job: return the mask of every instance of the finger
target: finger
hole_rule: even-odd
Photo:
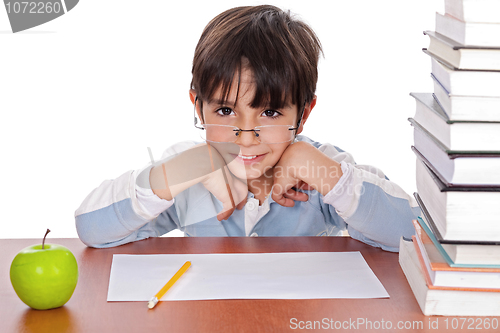
[[[235,209],[235,206],[232,206],[231,202],[229,201],[227,201],[223,203],[223,209],[217,214],[217,218],[219,221],[226,220],[231,216]]]
[[[245,206],[247,199],[248,188],[246,184],[241,181],[233,176],[226,166],[223,173],[227,191],[227,199],[223,206],[224,207],[223,211],[218,214],[219,221],[228,219],[231,216],[235,209],[241,210]]]
[[[237,205],[237,209],[242,209],[245,205],[247,201],[248,193],[248,186],[246,182],[241,181],[239,179],[235,180],[235,191],[237,194],[238,199],[236,201],[240,203]]]
[[[228,197],[229,201],[224,203],[223,204],[223,209],[222,211],[218,213],[217,217],[219,221],[226,220],[231,216],[234,211],[236,207],[235,202],[234,203],[232,192],[228,183],[226,183],[226,185],[228,193]]]
[[[308,201],[308,196],[306,193],[300,192],[296,189],[304,184],[304,182],[291,178],[286,179],[280,178],[275,178],[274,180],[275,182],[272,189],[272,196],[273,200],[283,206],[288,207],[293,207],[295,203],[294,202],[295,200],[300,201]]]
[[[274,184],[272,190],[272,199],[276,202],[282,206],[287,207],[293,207],[295,203],[293,202],[295,201],[285,196],[286,192],[287,191],[283,191],[283,188],[277,184]]]
[[[226,220],[232,215],[235,210],[235,208],[239,210],[241,210],[245,205],[247,200],[246,196],[236,207],[231,207],[231,204],[226,204],[222,211],[217,214],[217,218],[219,221]]]
[[[308,184],[304,182],[302,182],[302,183],[298,188],[298,189],[305,190],[314,190],[314,188]]]
[[[243,208],[247,201],[248,191],[248,186],[246,182],[234,176],[229,169],[230,168],[225,168],[226,174],[226,178],[229,184],[230,190],[230,195],[233,199],[233,202],[236,203],[236,207],[239,211]]]
[[[226,182],[226,186],[228,193],[229,198],[230,200],[231,208],[235,208],[236,206],[233,195],[231,188],[229,184],[229,183]]]
[[[293,207],[295,204],[294,200],[288,198],[284,196],[278,196],[274,194],[272,196],[273,200],[282,206],[287,207]]]
[[[306,201],[308,200],[308,196],[307,194],[296,190],[292,188],[293,189],[288,190],[284,195],[286,197],[296,201]]]
[[[286,207],[291,207],[289,202],[287,201],[291,199],[287,199],[284,195],[287,189],[283,188],[283,186],[277,182],[276,183],[276,179],[275,178],[275,182],[272,187],[271,191],[272,195],[271,196],[274,201],[279,204]]]
[[[234,208],[232,208],[230,209],[221,211],[221,212],[217,214],[217,217],[218,221],[226,220],[231,216],[234,211]]]
[[[245,205],[247,201],[247,197],[245,196],[241,202],[236,206],[236,209],[240,210],[243,209],[243,208]]]

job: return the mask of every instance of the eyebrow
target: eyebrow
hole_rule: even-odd
[[[212,98],[207,101],[208,104],[215,104],[220,106],[227,105],[235,106],[236,104],[236,102],[232,100],[227,100]],[[291,109],[292,107],[293,106],[289,103],[285,103],[284,107],[281,109]],[[267,105],[266,107],[268,107]],[[270,109],[272,109],[271,107]]]
[[[212,98],[212,99],[207,100],[208,104],[227,105],[236,105],[236,103],[235,102],[231,100],[215,99]]]

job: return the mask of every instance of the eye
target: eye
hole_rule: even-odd
[[[225,107],[223,107],[216,110],[217,115],[222,116],[228,116],[234,113],[232,109]]]
[[[275,110],[267,110],[262,113],[263,116],[272,118],[276,118],[282,115],[281,114],[281,113]]]

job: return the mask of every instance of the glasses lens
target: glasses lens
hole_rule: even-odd
[[[237,138],[236,134],[238,131],[237,127],[226,125],[221,125],[205,124],[202,126],[206,129],[201,131],[201,135],[203,140],[211,142],[235,142]]]
[[[273,144],[288,142],[292,141],[294,138],[294,131],[292,126],[286,125],[270,125],[268,126],[260,126],[255,128],[259,134],[260,143]]]
[[[271,125],[267,126],[258,126],[253,131],[249,131],[246,135],[255,135],[257,140],[262,143],[269,144],[274,144],[288,142],[292,141],[294,138],[294,131],[292,126],[286,125]],[[200,133],[203,140],[211,142],[235,142],[243,132],[239,131],[237,127],[226,125],[203,124],[204,129]]]

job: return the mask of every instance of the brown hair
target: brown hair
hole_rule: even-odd
[[[270,5],[248,6],[232,8],[218,15],[206,26],[197,45],[193,61],[191,87],[202,100],[210,100],[220,86],[222,90],[222,99],[227,100],[235,74],[240,75],[242,66],[248,66],[252,71],[257,88],[251,107],[268,106],[275,108],[281,108],[289,101],[300,107],[305,103],[311,102],[314,96],[318,74],[317,67],[319,56],[322,51],[321,45],[314,31],[306,24],[293,18],[290,13]]]

